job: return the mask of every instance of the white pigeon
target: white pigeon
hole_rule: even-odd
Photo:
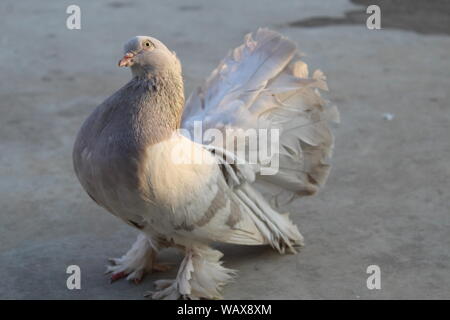
[[[310,78],[306,63],[301,61],[295,44],[274,31],[261,29],[246,36],[244,44],[231,51],[210,76],[203,86],[193,93],[185,104],[181,65],[175,54],[157,39],[145,36],[133,37],[124,47],[125,55],[118,65],[131,67],[132,79],[95,109],[81,127],[74,146],[73,159],[76,174],[83,188],[97,204],[139,231],[137,240],[125,255],[113,260],[107,271],[112,273],[112,281],[123,277],[139,282],[145,273],[166,270],[167,266],[155,263],[156,255],[161,248],[178,247],[185,255],[175,279],[155,281],[156,290],[147,294],[154,299],[221,299],[221,288],[234,277],[235,271],[224,267],[221,261],[222,253],[210,246],[216,242],[246,245],[270,245],[281,253],[294,252],[296,247],[303,245],[303,238],[288,216],[275,211],[282,200],[313,194],[325,183],[330,167],[328,163],[333,146],[333,136],[329,128],[329,121],[338,121],[338,111],[319,95],[319,89],[327,90],[324,73],[316,70]],[[240,157],[227,137],[225,132],[238,132],[237,137],[250,129],[279,130],[278,150],[263,162],[260,158],[255,164]],[[225,134],[225,143],[221,145],[203,137],[194,141],[189,135],[200,120],[202,130],[212,129]],[[255,147],[245,140],[245,148],[255,151]],[[264,175],[264,169],[277,169]]]

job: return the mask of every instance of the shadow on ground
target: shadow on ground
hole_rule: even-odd
[[[445,34],[450,35],[450,17],[449,13],[450,5],[450,1],[442,0],[420,0],[416,1],[406,0],[351,0],[351,2],[362,6],[360,9],[347,11],[344,17],[318,16],[290,22],[286,24],[291,27],[314,27],[344,25],[357,25],[364,26],[368,16],[365,9],[370,5],[375,4],[379,6],[381,10],[381,21],[382,28],[391,29],[399,29],[413,31],[422,34]]]

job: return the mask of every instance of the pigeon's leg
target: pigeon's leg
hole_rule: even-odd
[[[112,282],[125,277],[129,280],[139,283],[145,274],[157,271],[167,271],[171,266],[158,264],[155,262],[157,254],[157,246],[149,237],[142,233],[140,233],[131,248],[126,254],[119,258],[109,259],[112,265],[107,266],[106,273],[111,273],[111,282]]]
[[[228,269],[222,266],[220,259],[224,254],[218,251],[205,246],[195,246],[197,247],[186,248],[185,256],[180,266],[177,276],[174,280],[159,280],[155,282],[155,287],[159,290],[147,293],[146,296],[155,299],[221,299],[222,297],[220,293],[222,286],[231,280],[235,274],[234,270]]]

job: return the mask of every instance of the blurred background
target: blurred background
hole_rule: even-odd
[[[239,270],[239,281],[224,288],[225,299],[423,299],[450,298],[450,204],[449,200],[450,180],[450,1],[374,0],[210,1],[202,0],[138,1],[118,0],[92,1],[19,1],[3,0],[0,4],[0,267],[0,299],[140,299],[156,279],[174,277],[176,270],[147,276],[141,285],[120,281],[111,285],[108,277],[103,275],[107,258],[122,256],[134,241],[135,231],[100,208],[84,193],[73,172],[71,154],[76,133],[83,121],[95,107],[130,79],[129,70],[117,68],[124,41],[136,35],[149,35],[160,39],[179,56],[183,65],[186,95],[199,85],[231,48],[240,44],[245,34],[263,26],[277,30],[297,43],[312,71],[318,67],[327,74],[330,91],[327,95],[341,110],[341,125],[335,129],[336,143],[332,172],[326,186],[318,196],[295,201],[287,208],[305,238],[306,245],[298,255],[280,256],[267,247],[225,247],[225,265]],[[68,30],[66,9],[71,3],[81,7],[81,30]],[[81,267],[81,290],[68,290],[66,269],[71,263]],[[366,9],[372,3],[381,7],[381,30],[368,30]],[[377,264],[381,270],[381,290],[368,290],[366,267]],[[181,257],[169,250],[160,259],[177,263]]]

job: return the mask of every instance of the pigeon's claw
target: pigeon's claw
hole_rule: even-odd
[[[197,300],[200,298],[190,295],[192,294],[184,294],[180,293],[179,288],[179,284],[175,278],[175,280],[163,279],[164,280],[159,280],[154,283],[156,290],[154,291],[147,291],[144,295],[144,297],[154,300]]]
[[[111,274],[110,282],[112,283],[123,278],[128,278],[126,279],[132,281],[136,284],[140,284],[146,273],[161,272],[165,272],[169,271],[172,267],[172,265],[166,264],[159,264],[153,263],[149,271],[147,266],[145,270],[135,270],[128,273],[124,271],[118,271],[124,269],[124,266],[118,259],[108,259],[111,265],[107,267],[105,274]],[[129,268],[125,268],[127,270]]]
[[[128,275],[124,272],[120,272],[112,274],[111,278],[110,279],[110,283],[112,283],[127,276]]]
[[[107,260],[111,263],[107,267],[106,274],[112,274],[111,278],[111,282],[114,282],[120,279],[125,278],[139,285],[145,274],[155,272],[164,272],[170,269],[170,265],[156,263],[156,259],[157,251],[151,246],[148,238],[143,235],[139,235],[136,241],[130,250],[126,254],[119,258],[112,258]]]

